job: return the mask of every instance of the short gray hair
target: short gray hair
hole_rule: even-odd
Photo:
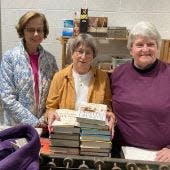
[[[85,45],[85,47],[91,48],[93,52],[93,57],[96,57],[97,53],[97,47],[95,38],[92,35],[88,34],[79,34],[78,36],[70,38],[68,41],[67,56],[68,58],[72,58],[71,57],[74,52],[79,46],[79,45],[83,44],[81,45]]]
[[[150,38],[156,40],[158,48],[159,50],[161,43],[161,38],[160,34],[156,28],[155,25],[154,25],[151,23],[147,21],[142,21],[138,23],[131,29],[131,30],[129,34],[127,45],[127,48],[130,50],[132,46],[133,43],[137,37],[138,36],[142,36]]]

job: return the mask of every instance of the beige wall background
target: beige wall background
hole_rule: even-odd
[[[55,39],[61,36],[63,27],[63,19],[72,19],[75,11],[79,11],[83,4],[83,0],[24,0],[1,0],[1,5],[0,9],[1,15],[1,36],[2,42],[1,46],[2,48],[1,52],[3,53],[10,48],[15,47],[19,40],[15,30],[15,26],[18,20],[26,11],[31,10],[36,10],[44,13],[46,16],[49,23],[50,31],[48,38],[44,41],[42,45],[52,53],[56,58],[58,65],[61,66],[61,46],[60,42]],[[162,38],[166,39],[170,39],[170,1],[168,0],[112,0],[87,0],[89,12],[89,16],[108,16],[108,26],[125,26],[129,29],[135,24],[140,21],[145,20],[150,21],[155,24],[158,30],[160,31]],[[106,53],[109,45],[105,44],[105,49]]]

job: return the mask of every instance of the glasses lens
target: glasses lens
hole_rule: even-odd
[[[34,28],[28,27],[30,28],[26,28],[26,31],[30,33],[35,33],[36,32],[40,34],[42,34],[44,32],[43,28],[36,28],[38,29]]]

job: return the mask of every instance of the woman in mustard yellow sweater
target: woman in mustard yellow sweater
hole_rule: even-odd
[[[80,34],[79,36],[69,39],[68,44],[68,49],[67,53],[72,59],[73,63],[64,69],[56,73],[53,78],[50,88],[46,104],[48,119],[49,126],[49,130],[51,130],[51,125],[54,120],[59,118],[56,112],[56,109],[77,109],[80,103],[84,102],[95,103],[106,104],[108,109],[106,116],[109,122],[109,128],[113,136],[113,126],[115,122],[115,117],[112,111],[111,102],[111,98],[110,83],[109,78],[107,73],[96,68],[92,64],[97,52],[95,39],[89,34]]]

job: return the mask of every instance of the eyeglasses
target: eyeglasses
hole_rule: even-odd
[[[78,49],[74,51],[78,54],[76,55],[83,56],[81,55],[86,54],[84,55],[90,57],[94,55],[93,54],[92,50],[87,50],[87,51],[83,49]]]
[[[36,31],[39,35],[40,34],[44,33],[44,29],[42,28],[35,28],[29,27],[24,29],[26,30],[26,31],[32,34],[34,34]]]

